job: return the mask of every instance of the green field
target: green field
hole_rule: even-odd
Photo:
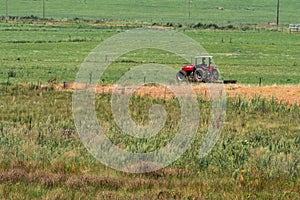
[[[95,47],[110,37],[134,28],[155,25],[170,26],[175,30],[192,38],[212,55],[223,79],[235,79],[241,84],[257,85],[261,78],[263,85],[300,85],[300,33],[288,33],[287,23],[299,23],[299,0],[281,0],[280,27],[261,25],[276,21],[276,1],[206,1],[192,0],[189,18],[189,1],[120,1],[77,0],[73,1],[45,1],[45,19],[41,19],[42,15],[42,1],[30,0],[25,1],[8,0],[8,19],[2,18],[0,25],[0,199],[7,199],[262,199],[300,199],[300,153],[300,110],[299,105],[290,105],[277,101],[275,97],[266,100],[258,95],[249,100],[241,96],[226,99],[226,117],[220,139],[207,157],[199,158],[199,153],[205,134],[209,130],[212,104],[199,94],[197,101],[200,112],[199,128],[191,147],[177,160],[169,166],[158,171],[141,174],[132,174],[118,171],[106,166],[93,157],[85,147],[79,137],[74,123],[71,92],[55,90],[55,84],[76,80],[76,75],[84,60]],[[155,136],[145,139],[140,139],[126,135],[115,122],[111,108],[111,94],[97,94],[95,104],[96,113],[103,129],[114,144],[130,152],[151,152],[167,145],[177,132],[180,121],[180,106],[178,100],[134,95],[130,100],[129,108],[132,119],[140,125],[145,125],[149,122],[150,114],[149,110],[153,104],[161,104],[167,112],[166,123],[161,131]],[[115,83],[128,71],[136,66],[149,63],[158,64],[165,64],[179,70],[187,61],[171,53],[157,49],[140,49],[123,55],[111,64],[100,79],[100,83],[107,84]],[[0,15],[5,16],[5,0],[0,5]]]
[[[18,22],[0,23],[1,44],[0,55],[0,83],[5,86],[8,82],[8,72],[14,72],[16,76],[9,79],[9,84],[29,82],[39,83],[47,83],[47,81],[54,78],[61,83],[75,80],[76,75],[81,64],[90,52],[105,39],[127,29],[131,29],[135,27],[123,27],[95,26],[89,23],[72,23],[65,25],[60,24],[52,25],[46,25],[43,23],[31,24]],[[178,31],[183,33],[192,38],[206,49],[214,58],[214,62],[219,68],[223,79],[234,79],[243,84],[258,84],[259,79],[263,78],[263,84],[299,84],[300,76],[300,59],[298,55],[300,54],[300,45],[299,34],[289,34],[286,29],[285,32],[278,32],[262,28],[245,30],[238,29],[232,30],[216,30],[179,28]],[[125,55],[111,65],[101,79],[103,83],[112,83],[118,80],[121,75],[134,66],[147,63],[156,63],[167,64],[174,68],[179,70],[183,64],[188,64],[184,60],[175,57],[166,52],[155,50],[144,50]]]
[[[60,1],[56,0],[54,1],[45,1],[45,17],[58,19],[87,18],[92,19],[137,22],[156,23],[168,22],[179,23],[196,22],[209,23],[213,23],[221,25],[234,24],[266,24],[269,22],[276,22],[276,13],[277,1],[263,1],[256,0],[242,1],[238,0],[228,1],[217,0],[213,1],[205,0],[182,1],[176,0],[177,1],[167,0],[162,1],[154,0],[144,0],[140,1],[124,0],[105,1],[101,0],[76,0]],[[43,5],[41,0],[37,1],[33,0],[8,0],[8,16],[33,16],[43,17]],[[300,8],[300,2],[296,0],[280,0],[280,24],[299,23],[299,12],[296,10]],[[0,5],[0,15],[5,16],[6,4],[4,0]],[[216,9],[223,6],[224,10]],[[190,7],[188,2],[191,2]]]

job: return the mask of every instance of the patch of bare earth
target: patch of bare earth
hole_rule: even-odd
[[[244,96],[248,98],[252,98],[255,96],[260,96],[264,97],[268,99],[272,98],[276,98],[277,101],[285,102],[291,105],[295,104],[300,105],[300,86],[296,85],[284,86],[272,85],[274,86],[261,86],[263,87],[255,86],[243,86],[227,87],[226,91],[229,95],[230,96],[235,97],[239,95],[240,95]]]
[[[260,96],[268,99],[275,98],[279,102],[284,102],[293,105],[295,104],[300,105],[300,86],[298,85],[281,86],[277,85],[269,86],[257,86],[235,85],[224,85],[224,90],[228,96],[234,98],[238,96],[244,97],[250,99],[256,96]],[[169,89],[163,86],[159,85],[148,85],[140,87],[136,89],[130,87],[115,89],[115,85],[99,85],[94,88],[96,93],[103,94],[108,94],[113,92],[123,94],[128,94],[133,92],[138,95],[143,95],[155,98],[161,98],[170,99],[176,97],[174,93]],[[209,98],[209,92],[208,87],[204,84],[200,84],[196,85],[191,85],[196,94],[200,94],[206,98]],[[56,87],[60,90],[67,90],[71,91],[75,89],[83,89],[86,85],[78,84],[71,84],[66,87],[62,85]],[[184,96],[185,91],[182,91]]]

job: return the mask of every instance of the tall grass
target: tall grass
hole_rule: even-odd
[[[278,198],[282,197],[299,198],[299,188],[299,128],[300,110],[298,106],[291,106],[277,102],[273,99],[268,100],[258,96],[252,99],[245,99],[241,97],[234,100],[229,99],[227,106],[227,116],[221,138],[208,156],[201,159],[198,158],[198,152],[209,125],[210,103],[199,97],[199,105],[201,112],[200,128],[191,148],[169,167],[159,171],[142,175],[133,175],[117,172],[101,164],[87,152],[77,135],[72,118],[71,101],[71,93],[42,89],[38,87],[19,86],[17,91],[15,86],[8,86],[7,90],[1,87],[0,132],[0,194],[8,198],[29,197],[43,197],[80,198],[83,193],[88,198],[133,198],[135,194],[139,197],[172,198],[194,198],[198,197],[209,198],[244,198],[249,195],[259,198]],[[110,95],[97,95],[96,105],[97,115],[108,135],[114,143],[127,150],[147,152],[165,145],[173,137],[177,127],[179,106],[177,100],[152,99],[148,97],[134,96],[131,100],[131,113],[134,120],[138,123],[148,123],[147,115],[149,106],[155,103],[163,104],[168,113],[167,123],[159,135],[148,140],[138,140],[123,134],[113,121],[110,105]]]

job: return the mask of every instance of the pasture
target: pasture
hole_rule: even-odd
[[[137,27],[97,26],[87,23],[50,24],[38,23],[32,24],[11,22],[11,23],[0,23],[1,42],[0,57],[1,62],[0,81],[1,85],[17,83],[30,82],[45,84],[51,79],[56,79],[59,83],[71,81],[75,80],[76,74],[81,64],[90,52],[102,41],[124,30]],[[287,32],[278,32],[261,28],[256,30],[252,29],[244,31],[240,29],[234,30],[224,30],[192,29],[182,28],[177,30],[182,32],[193,39],[205,48],[214,58],[214,62],[219,68],[223,79],[234,79],[243,84],[258,84],[260,78],[262,78],[264,84],[299,84],[300,77],[300,59],[298,55],[300,55],[299,34],[290,34]],[[157,63],[166,64],[176,69],[180,70],[182,66],[188,62],[168,53],[160,50],[150,50],[144,49],[124,55],[112,64],[105,73],[101,79],[102,83],[113,83],[117,81],[121,75],[131,68],[140,64],[147,63]],[[8,72],[15,72],[15,77],[9,79],[8,84]]]
[[[200,22],[209,24],[214,23],[220,25],[235,24],[266,24],[269,22],[276,22],[276,13],[277,1],[268,1],[262,2],[258,0],[241,1],[237,0],[227,1],[218,0],[212,1],[207,0],[179,1],[166,0],[162,1],[152,0],[133,1],[129,0],[116,0],[112,1],[94,0],[78,0],[60,1],[56,0],[48,1],[22,0],[8,0],[8,16],[32,16],[43,17],[43,12],[46,18],[52,18],[62,20],[77,18],[96,19],[102,21],[121,21],[129,23],[135,22],[144,23],[165,23],[169,22],[176,23],[195,23]],[[299,19],[299,12],[296,10],[300,8],[299,1],[295,0],[280,0],[280,24],[299,23],[294,21]],[[6,5],[4,0],[0,5],[0,16],[6,16]]]
[[[298,88],[300,77],[300,42],[298,33],[289,34],[286,25],[299,18],[299,12],[294,12],[300,1],[281,1],[280,28],[264,25],[276,19],[276,2],[247,1],[201,1],[197,0],[189,1],[111,1],[82,0],[62,1],[22,1],[10,0],[8,6],[8,15],[17,17],[2,18],[0,25],[0,181],[0,197],[4,199],[247,199],[300,199],[300,159],[299,155],[300,139],[300,105],[277,101],[276,95],[267,99],[255,94],[250,98],[240,95],[233,97],[228,96],[226,104],[226,116],[221,136],[211,152],[205,157],[199,158],[199,152],[205,135],[209,128],[212,106],[203,93],[198,93],[197,101],[201,117],[195,139],[189,149],[177,160],[169,166],[155,172],[140,174],[132,174],[118,171],[106,166],[91,155],[80,140],[74,122],[72,110],[72,92],[57,87],[63,83],[75,81],[77,73],[83,61],[95,47],[106,39],[121,32],[139,27],[160,26],[168,26],[190,37],[205,48],[214,59],[223,79],[237,79],[239,84],[237,88],[257,86],[261,79],[263,85],[291,85]],[[129,107],[132,119],[137,123],[143,125],[149,123],[149,110],[153,104],[161,104],[167,112],[166,123],[160,132],[153,137],[142,139],[127,135],[115,122],[111,107],[111,93],[100,93],[95,95],[95,107],[97,117],[112,142],[123,149],[132,152],[151,152],[167,145],[177,132],[180,121],[180,102],[175,98],[152,97],[135,94],[131,97]],[[134,67],[146,63],[165,64],[179,70],[187,61],[171,53],[156,49],[141,49],[123,55],[111,64],[100,79],[100,84],[115,84],[122,75]],[[0,6],[0,15],[5,16],[5,1]],[[37,18],[42,16],[42,2],[45,2],[45,19]],[[230,85],[227,89],[234,91]]]

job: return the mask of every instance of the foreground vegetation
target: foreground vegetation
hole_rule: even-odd
[[[267,100],[260,97],[249,100],[241,97],[228,100],[226,121],[223,128],[222,136],[210,154],[200,160],[197,155],[202,139],[208,128],[210,115],[210,103],[199,96],[198,100],[201,113],[200,127],[192,147],[178,160],[170,166],[162,170],[146,174],[128,174],[115,171],[101,164],[88,153],[78,138],[72,117],[72,93],[54,91],[52,87],[41,88],[37,85],[24,85],[1,87],[0,106],[0,149],[1,153],[0,162],[0,196],[6,199],[27,198],[57,198],[61,199],[80,198],[94,198],[109,199],[113,198],[128,199],[178,198],[193,199],[210,198],[241,199],[245,198],[256,199],[295,199],[300,198],[299,165],[300,158],[299,150],[300,140],[299,136],[300,110],[299,106],[289,106],[282,103],[276,103],[275,99]],[[178,102],[174,100],[153,99],[137,96],[132,98],[131,111],[133,119],[139,123],[146,123],[149,106],[156,102],[162,104],[168,112],[167,124],[160,134],[149,141],[137,140],[125,136],[113,122],[112,114],[110,108],[110,95],[100,95],[96,99],[96,107],[98,118],[103,124],[108,134],[114,143],[126,149],[148,151],[165,145],[172,137],[179,121],[178,116]]]

